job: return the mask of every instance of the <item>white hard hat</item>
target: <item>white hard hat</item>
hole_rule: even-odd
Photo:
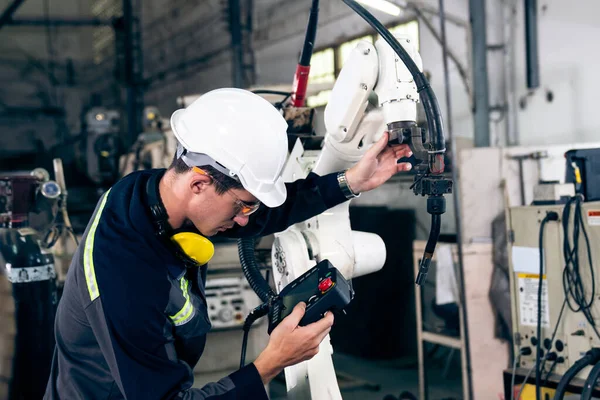
[[[219,170],[240,181],[243,187],[268,207],[277,207],[286,200],[286,189],[281,174],[288,153],[287,123],[278,111],[267,101],[261,97],[246,90],[231,88],[212,90],[201,96],[186,108],[175,111],[171,118],[171,126],[174,134],[182,147],[178,154],[185,152],[184,161],[203,159],[202,154],[212,158],[216,163],[207,162],[203,165],[211,164]]]

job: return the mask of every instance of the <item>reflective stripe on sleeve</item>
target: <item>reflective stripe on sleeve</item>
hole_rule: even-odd
[[[186,278],[182,277],[180,281],[180,285],[183,295],[186,300],[184,305],[181,310],[174,315],[169,317],[173,322],[175,326],[180,326],[190,321],[194,314],[194,309],[192,304],[190,300],[188,290],[189,284]]]
[[[110,189],[105,194],[97,211],[91,227],[86,238],[84,252],[84,270],[88,291],[92,302],[99,296],[99,291],[96,279],[93,256],[94,244],[94,240],[96,231],[104,206],[105,206]]]

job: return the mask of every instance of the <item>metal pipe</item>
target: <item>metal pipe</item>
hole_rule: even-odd
[[[14,26],[26,26],[41,27],[51,25],[49,26],[66,27],[83,27],[104,26],[108,26],[112,25],[112,19],[86,18],[58,18],[48,19],[36,17],[24,17],[22,18],[15,18],[8,21],[5,25]]]
[[[458,156],[456,136],[453,131],[452,112],[451,89],[448,62],[448,54],[446,30],[446,24],[444,0],[439,0],[440,33],[442,46],[445,92],[445,96],[447,108],[447,117],[446,121],[448,134],[452,151],[452,162],[451,166],[452,178],[455,184],[453,188],[453,194],[455,217],[458,265],[457,274],[459,289],[461,321],[460,332],[463,339],[466,364],[465,366],[467,386],[468,400],[473,400],[473,389],[471,373],[470,342],[468,328],[468,317],[466,299],[466,292],[464,274],[464,260],[463,251],[460,200],[460,187],[458,183],[459,176],[458,171]]]
[[[229,27],[231,35],[232,65],[232,83],[233,87],[240,88],[244,87],[243,70],[244,66],[243,59],[242,33],[241,28],[241,19],[240,0],[229,0]]]
[[[485,0],[469,0],[470,15],[472,36],[473,64],[474,98],[474,143],[476,147],[490,147],[489,109],[489,90],[487,60],[487,48],[486,17]]]
[[[0,17],[0,29],[5,25],[11,20],[13,15],[16,11],[22,4],[25,0],[14,0],[5,10]]]
[[[515,29],[516,23],[515,0],[505,1],[502,7],[504,24],[503,22],[505,50],[503,55],[504,79],[504,84],[506,104],[506,113],[507,119],[506,128],[507,146],[515,146],[519,144],[518,117],[518,105],[516,84],[515,51]]]
[[[537,0],[525,0],[524,4],[525,8],[525,27],[526,61],[527,87],[530,89],[538,88],[540,84],[540,78],[538,52],[537,3]]]
[[[124,68],[126,91],[127,101],[126,99],[127,121],[127,133],[125,141],[127,147],[132,143],[134,143],[139,133],[138,125],[141,115],[138,119],[138,112],[141,114],[137,106],[137,94],[135,78],[133,25],[134,21],[132,0],[123,0],[124,45]]]
[[[65,117],[65,110],[60,107],[29,107],[25,106],[21,107],[16,107],[8,106],[2,108],[2,112],[0,113],[0,117],[25,117],[29,118],[34,116],[41,115],[51,117]]]

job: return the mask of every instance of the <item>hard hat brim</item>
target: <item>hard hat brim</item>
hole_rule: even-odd
[[[178,142],[185,148],[190,148],[186,142],[183,137],[182,132],[183,128],[181,125],[180,120],[183,115],[184,109],[177,109],[172,115],[170,121],[172,131]]]
[[[285,201],[287,197],[287,192],[285,184],[282,178],[280,176],[272,188],[269,192],[258,193],[251,190],[245,187],[245,189],[253,195],[260,201],[268,207],[271,208],[275,208],[281,206]]]

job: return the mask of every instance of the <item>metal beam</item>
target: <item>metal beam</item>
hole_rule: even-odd
[[[133,9],[132,0],[123,0],[124,45],[124,74],[126,89],[127,130],[126,140],[125,141],[127,147],[135,142],[136,137],[140,132],[138,129],[138,123],[136,101],[136,96],[134,77],[133,42]]]
[[[232,83],[233,87],[242,88],[243,86],[243,51],[242,42],[241,19],[241,11],[240,0],[228,0],[229,26],[231,37],[232,63]]]
[[[36,27],[55,26],[78,27],[109,26],[111,26],[113,21],[110,19],[86,18],[59,18],[47,19],[40,17],[24,17],[22,18],[14,18],[8,21],[5,25],[16,26],[31,26]]]
[[[527,87],[529,89],[534,89],[540,87],[540,75],[538,53],[538,21],[537,0],[525,0],[525,33],[526,55],[526,65]]]
[[[5,10],[0,17],[0,29],[11,20],[13,15],[15,12],[22,4],[25,0],[14,0]]]
[[[0,114],[0,117],[9,118],[28,118],[37,116],[58,117],[64,117],[66,114],[64,109],[59,107],[54,107],[50,106],[46,107],[13,106],[12,106],[2,107]]]
[[[486,11],[485,4],[485,0],[469,0],[473,62],[473,79],[474,101],[474,141],[475,147],[490,147],[489,113],[489,89],[487,59]]]

